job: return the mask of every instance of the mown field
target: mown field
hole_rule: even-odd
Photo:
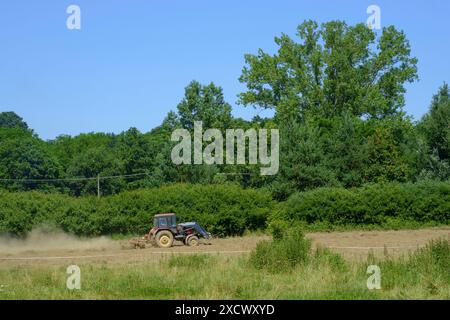
[[[67,290],[66,283],[68,276],[66,272],[67,264],[48,264],[8,265],[0,268],[0,285],[4,286],[0,295],[0,299],[450,299],[450,242],[448,238],[433,240],[423,247],[408,254],[398,256],[370,254],[363,260],[344,259],[340,254],[324,248],[311,246],[311,242],[296,230],[279,237],[274,234],[274,239],[261,241],[248,255],[234,255],[197,253],[184,255],[169,255],[149,261],[112,264],[105,262],[90,263],[86,262],[77,264],[81,270],[81,290]],[[369,265],[378,265],[381,271],[381,289],[369,290],[366,285],[370,274],[366,273]]]
[[[210,232],[220,236],[240,236],[248,232],[270,233],[272,240],[264,240],[241,254],[206,253],[170,254],[158,259],[111,264],[107,261],[92,263],[88,260],[70,259],[63,264],[11,263],[0,263],[0,299],[430,299],[450,299],[450,248],[448,236],[419,249],[414,243],[415,252],[401,255],[381,254],[370,254],[361,259],[350,259],[344,254],[314,245],[302,236],[304,231],[319,230],[323,231],[348,230],[421,228],[425,226],[448,226],[450,222],[450,184],[445,182],[424,182],[415,184],[376,184],[354,189],[324,188],[295,194],[284,202],[274,201],[269,191],[246,189],[232,185],[173,185],[160,188],[126,192],[98,199],[94,197],[75,198],[60,194],[0,192],[0,232],[17,241],[37,227],[44,225],[81,238],[111,235],[121,238],[131,235],[142,235],[151,228],[153,214],[161,212],[175,212],[181,220],[196,220]],[[70,291],[66,286],[67,275],[66,269],[69,264],[77,264],[82,270],[82,289]],[[371,264],[381,268],[381,290],[367,290],[367,268]],[[361,244],[364,239],[354,233],[346,245],[353,246]],[[11,242],[7,242],[2,257],[8,259],[7,249],[11,249]],[[69,254],[72,250],[69,244],[66,249]],[[237,251],[242,246],[237,242]]]

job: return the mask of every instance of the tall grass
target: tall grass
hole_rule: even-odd
[[[295,264],[286,254],[295,246],[293,238],[289,238],[290,244],[285,247],[278,242],[267,243],[256,249],[250,257],[240,256],[206,255],[202,254],[167,257],[162,260],[128,265],[80,264],[81,272],[81,290],[70,291],[66,287],[66,266],[32,266],[0,267],[0,285],[6,285],[4,292],[0,292],[0,299],[450,299],[450,245],[447,239],[431,242],[427,246],[401,258],[375,258],[371,256],[366,262],[346,261],[341,256],[326,249],[305,250],[307,245],[302,237]],[[377,264],[381,270],[381,290],[367,290],[366,283],[368,276],[366,272],[368,264]],[[272,268],[277,265],[275,261],[269,260],[269,268],[262,267],[262,263],[269,253],[275,254],[279,260],[278,270]]]
[[[389,291],[394,298],[404,298],[413,294],[420,298],[431,298],[442,297],[446,299],[450,299],[450,241],[446,238],[429,242],[425,247],[419,249],[407,257],[396,259],[388,259],[384,261],[377,261],[382,271],[384,289]],[[415,288],[412,291],[408,288]]]

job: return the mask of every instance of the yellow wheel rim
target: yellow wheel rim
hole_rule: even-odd
[[[168,236],[162,236],[160,239],[160,243],[164,245],[165,245],[169,244],[170,240]]]

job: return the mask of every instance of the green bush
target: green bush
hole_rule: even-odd
[[[271,272],[280,272],[290,270],[300,264],[307,262],[311,248],[311,241],[305,238],[301,229],[294,226],[280,232],[280,229],[276,229],[276,233],[274,235],[273,241],[263,241],[257,244],[255,249],[250,256],[250,262],[256,269],[265,269]]]
[[[342,273],[348,271],[348,267],[347,263],[344,258],[340,254],[333,251],[328,248],[321,247],[317,247],[314,252],[311,256],[311,261],[317,269],[322,266],[326,265],[330,267],[334,272],[338,272]]]
[[[94,197],[87,197],[75,198],[58,194],[45,194],[36,192],[14,193],[0,191],[0,231],[17,235],[23,235],[44,222],[50,222],[60,227],[65,231],[79,235],[123,234],[142,234],[148,232],[153,222],[152,218],[154,214],[164,212],[173,212],[177,214],[179,221],[196,221],[206,228],[211,233],[224,236],[233,235],[240,235],[246,230],[252,230],[265,229],[268,216],[275,204],[272,200],[269,192],[250,189],[243,189],[237,186],[227,185],[173,185],[154,189],[148,189],[126,192],[98,199]]]
[[[355,189],[331,188],[321,188],[291,196],[286,202],[277,203],[273,201],[269,192],[258,189],[246,189],[233,185],[187,185],[183,184],[125,192],[115,195],[98,198],[93,196],[76,198],[60,194],[30,192],[14,193],[0,190],[0,233],[8,233],[16,235],[24,235],[35,227],[47,223],[58,226],[65,231],[78,235],[142,234],[148,232],[154,214],[164,212],[175,212],[181,221],[197,221],[211,233],[221,236],[241,235],[247,230],[253,231],[266,229],[269,216],[269,228],[276,239],[282,236],[285,228],[293,222],[304,226],[309,224],[333,227],[351,225],[363,226],[370,225],[393,226],[414,223],[420,225],[426,223],[450,224],[450,182],[425,182],[416,184],[377,184]]]
[[[271,215],[271,221],[281,220],[300,221],[310,224],[315,223],[323,223],[333,225],[388,225],[394,221],[427,223],[432,222],[446,224],[450,224],[450,183],[442,182],[424,182],[415,184],[405,184],[395,183],[370,185],[365,187],[349,189],[339,188],[321,188],[306,192],[295,194],[282,204],[280,209]]]

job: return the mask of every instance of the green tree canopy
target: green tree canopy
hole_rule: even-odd
[[[331,117],[349,111],[354,115],[380,118],[398,112],[404,104],[404,83],[414,81],[417,77],[416,58],[410,57],[410,45],[404,33],[397,30],[392,26],[383,29],[379,37],[362,23],[351,27],[341,21],[333,21],[319,25],[313,21],[307,21],[298,26],[297,32],[300,42],[295,41],[285,34],[274,39],[279,48],[277,54],[271,55],[260,49],[257,55],[249,54],[245,56],[246,65],[239,80],[247,85],[247,91],[240,94],[240,103],[265,108],[275,108],[278,116],[288,116],[303,117],[307,113]]]
[[[441,160],[450,160],[450,90],[448,84],[444,84],[439,90],[437,94],[433,96],[433,97],[429,112],[424,116],[420,124],[422,130],[430,148],[435,151]]]
[[[15,113],[13,112],[0,112],[0,128],[13,128],[24,129],[28,129],[28,126],[26,122],[24,122],[22,118]]]
[[[446,83],[439,89],[438,93],[433,96],[431,105],[429,111],[421,120],[418,124],[418,130],[424,141],[424,151],[419,158],[417,166],[419,167],[421,178],[428,178],[445,180],[450,178],[450,89]]]
[[[16,180],[27,179],[52,179],[59,178],[61,169],[55,156],[50,153],[44,142],[27,130],[15,128],[0,128],[0,179],[12,179]],[[43,189],[55,186],[46,182],[40,183],[33,181],[23,183],[18,181],[3,182],[1,185],[9,189],[26,190],[38,188]]]
[[[194,121],[203,121],[203,126],[206,128],[227,128],[232,118],[231,113],[231,106],[224,100],[222,88],[216,86],[212,83],[205,86],[196,81],[192,81],[185,89],[185,95],[183,99],[177,106],[179,119],[183,127],[188,129],[193,128]]]

